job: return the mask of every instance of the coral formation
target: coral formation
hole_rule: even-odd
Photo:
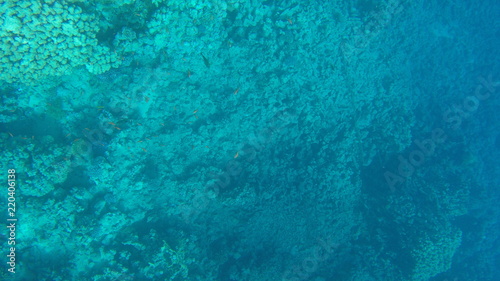
[[[71,73],[72,69],[79,66],[85,66],[91,73],[99,74],[120,65],[119,56],[107,47],[99,45],[96,36],[99,30],[98,20],[92,15],[84,13],[80,7],[69,5],[63,1],[46,0],[42,1],[14,1],[6,0],[1,2],[0,11],[0,23],[3,27],[0,31],[0,47],[3,53],[0,63],[0,80],[33,84],[42,79],[49,76],[59,76]]]

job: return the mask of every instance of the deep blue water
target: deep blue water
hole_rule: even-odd
[[[4,231],[0,235],[3,263],[0,280],[80,280],[113,281],[123,280],[320,281],[340,280],[353,281],[398,280],[467,281],[500,280],[500,189],[500,3],[496,1],[406,1],[402,0],[310,1],[285,0],[281,1],[199,0],[188,1],[10,0],[0,2],[0,95],[0,153],[4,186],[2,198]]]

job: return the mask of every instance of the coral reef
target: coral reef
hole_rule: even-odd
[[[99,45],[96,36],[99,30],[98,20],[92,15],[84,13],[80,7],[69,5],[63,1],[46,0],[42,1],[8,1],[2,1],[0,8],[0,23],[3,27],[0,31],[0,46],[3,53],[0,66],[0,79],[9,82],[18,82],[32,84],[48,76],[59,76],[71,73],[72,69],[79,66],[85,66],[91,73],[100,74],[120,64],[119,57],[107,47]]]
[[[494,276],[495,255],[490,253],[476,266],[475,257],[498,244],[496,194],[491,187],[498,185],[498,150],[498,125],[497,105],[496,99],[481,100],[482,109],[472,113],[457,112],[463,119],[461,131],[443,126],[442,111],[462,109],[454,104],[457,93],[474,92],[475,86],[464,73],[480,76],[484,68],[494,68],[489,52],[495,49],[493,28],[481,30],[497,18],[484,4],[474,6],[484,17],[477,19],[468,5],[443,8],[438,2],[361,1],[153,0],[149,1],[69,0],[2,1],[0,5],[0,90],[2,101],[0,108],[0,157],[6,170],[16,168],[18,180],[19,256],[19,280],[296,280],[453,280],[460,273],[473,281],[474,275]],[[421,154],[423,159],[412,158],[412,174],[398,177],[398,185],[390,188],[384,178],[386,170],[398,171],[399,159],[411,154],[435,127],[445,131],[447,140]],[[482,94],[500,85],[491,76],[480,81]],[[483,45],[476,46],[465,40],[471,34]],[[465,63],[455,59],[463,54]],[[442,67],[461,71],[444,71]]]

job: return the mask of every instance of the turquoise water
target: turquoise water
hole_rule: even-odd
[[[6,226],[0,236],[3,260],[0,280],[86,280],[107,281],[130,280],[313,281],[432,280],[465,281],[499,280],[500,118],[498,112],[500,105],[500,4],[496,1],[410,1],[396,0],[318,1],[168,0],[10,1],[0,1],[0,93],[0,156],[4,181],[2,221]]]

